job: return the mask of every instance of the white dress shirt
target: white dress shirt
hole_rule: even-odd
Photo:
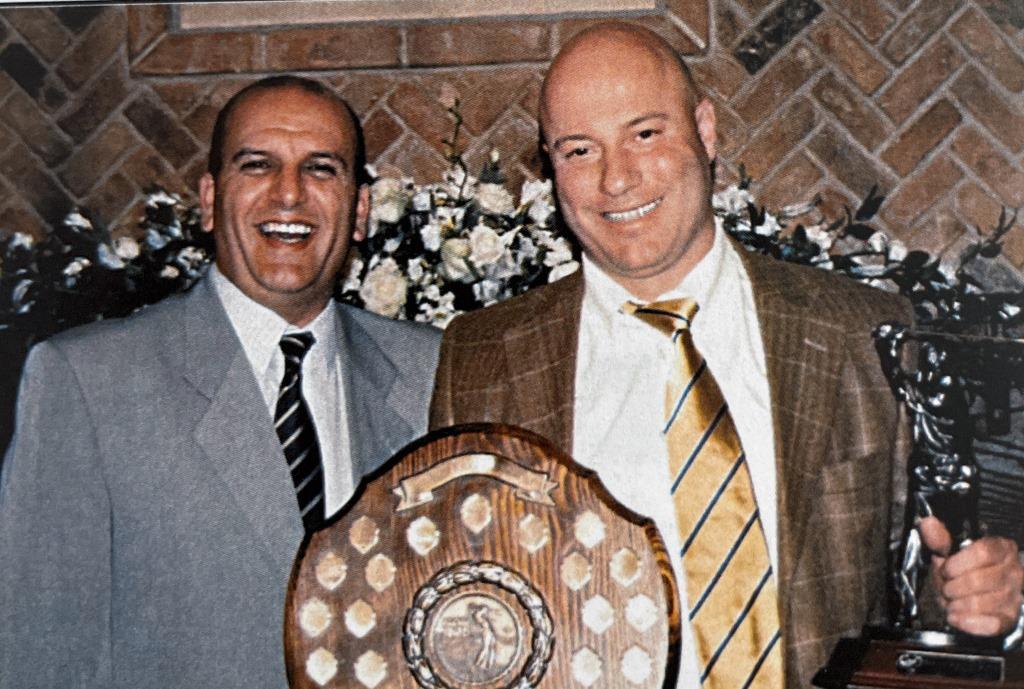
[[[685,580],[669,482],[667,446],[662,431],[664,419],[664,391],[677,357],[671,340],[636,317],[621,312],[620,306],[630,299],[642,303],[583,256],[584,290],[577,358],[574,416],[574,459],[597,472],[612,495],[629,508],[654,520],[670,553],[681,596],[683,626],[679,689],[700,689],[700,676],[688,614]],[[691,297],[700,307],[691,329],[695,343],[723,392],[744,447],[772,563],[777,573],[777,518],[774,437],[764,351],[750,283],[738,255],[721,230],[717,230],[712,248],[677,288],[658,298]]]
[[[302,361],[302,394],[310,410],[316,429],[323,466],[325,497],[325,516],[329,517],[348,501],[354,490],[347,424],[346,402],[338,345],[341,335],[333,299],[311,324],[303,328],[293,326],[275,312],[249,298],[219,271],[215,265],[210,268],[209,275],[259,384],[269,413],[270,423],[273,423],[277,399],[284,372],[284,357],[279,346],[282,335],[294,332],[311,332],[316,340]]]

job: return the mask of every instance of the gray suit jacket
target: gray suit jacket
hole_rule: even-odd
[[[906,426],[898,423],[897,405],[883,377],[869,332],[882,321],[893,319],[910,323],[909,305],[900,298],[815,269],[787,264],[740,250],[751,283],[766,354],[775,435],[780,566],[778,576],[788,689],[806,688],[840,636],[859,633],[861,625],[884,615],[888,545],[900,532],[905,482],[903,459],[908,451]],[[454,320],[445,332],[431,411],[431,428],[476,421],[498,421],[520,425],[543,435],[571,454],[577,341],[584,282],[579,274],[507,302]]]
[[[275,688],[286,686],[282,645],[283,605],[289,574],[303,531],[294,490],[271,420],[251,368],[212,286],[204,280],[187,295],[171,298],[124,320],[103,322],[68,332],[34,347],[23,375],[15,434],[0,482],[0,688],[16,689],[32,687]],[[439,332],[429,327],[394,321],[346,306],[339,306],[342,364],[355,477],[373,469],[425,430]]]

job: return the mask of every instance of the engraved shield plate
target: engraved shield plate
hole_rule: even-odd
[[[674,686],[678,660],[679,616],[676,585],[655,525],[618,504],[595,477],[534,433],[508,426],[477,424],[438,431],[413,444],[365,482],[353,502],[321,530],[306,538],[296,558],[287,595],[284,634],[289,683],[292,688],[497,689],[621,687],[651,689]]]

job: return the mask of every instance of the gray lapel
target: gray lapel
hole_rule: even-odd
[[[184,318],[184,375],[210,403],[195,430],[195,438],[226,487],[226,499],[233,500],[238,512],[244,516],[265,545],[268,553],[287,576],[296,550],[304,534],[292,483],[270,416],[249,363],[210,281],[205,278],[194,290],[187,302]]]
[[[399,376],[394,362],[378,344],[375,336],[373,319],[353,308],[339,305],[340,352],[345,390],[348,427],[355,482],[396,453],[414,433],[416,423],[406,400],[419,399],[415,391],[408,387],[410,378]]]
[[[778,483],[779,585],[782,600],[790,600],[789,591],[809,523],[809,516],[820,475],[820,462],[825,453],[830,423],[835,407],[839,372],[843,358],[843,335],[842,330],[824,325],[826,319],[816,314],[806,286],[791,267],[782,266],[774,259],[758,256],[738,248],[751,282],[765,351],[772,409]]]

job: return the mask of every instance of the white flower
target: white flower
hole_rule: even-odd
[[[153,229],[147,229],[145,235],[145,242],[151,249],[156,250],[164,248],[169,242],[169,238]]]
[[[406,272],[410,280],[411,280],[415,283],[419,283],[425,274],[422,259],[418,258],[408,260]]]
[[[499,260],[504,253],[505,248],[501,238],[495,230],[488,226],[481,223],[474,227],[469,236],[470,252],[469,258],[476,267],[488,266]]]
[[[116,253],[115,249],[102,242],[97,247],[97,261],[103,266],[111,270],[123,269],[126,266],[124,260]]]
[[[545,266],[554,267],[572,260],[572,251],[571,246],[567,240],[563,237],[558,237],[543,243],[547,249],[543,262]]]
[[[15,232],[8,238],[8,245],[10,249],[23,249],[28,250],[32,248],[35,242],[34,236],[20,232]]]
[[[443,328],[459,313],[454,307],[454,295],[450,292],[441,293],[435,284],[430,286],[435,289],[424,291],[424,297],[428,298],[435,303],[421,303],[415,320],[428,323]]]
[[[553,214],[555,210],[554,206],[550,203],[544,200],[539,200],[531,204],[527,213],[528,217],[534,222],[539,225],[546,225]]]
[[[943,260],[938,267],[938,271],[947,282],[952,283],[956,283],[956,277],[957,267],[951,263],[944,262]]]
[[[206,263],[206,255],[204,251],[194,246],[186,246],[178,252],[173,262],[178,266],[191,278],[198,277],[198,269]]]
[[[489,278],[499,280],[506,280],[523,272],[520,266],[512,255],[510,251],[505,251],[496,263],[488,267],[486,272]]]
[[[370,186],[371,202],[371,219],[378,222],[396,224],[401,220],[409,200],[409,195],[402,181],[394,178],[379,178]]]
[[[183,237],[182,227],[179,219],[176,217],[172,222],[165,226],[166,231],[167,230],[171,237],[179,239]]]
[[[70,277],[74,277],[82,273],[84,269],[92,265],[91,261],[89,259],[82,257],[76,257],[63,269],[63,275]]]
[[[1011,319],[1020,313],[1021,309],[1019,306],[1013,304],[1003,303],[1000,308],[1000,315],[1005,319]]]
[[[832,247],[834,240],[834,235],[826,231],[819,225],[805,227],[805,232],[808,239],[816,244],[821,248],[822,252],[826,252]]]
[[[180,202],[180,198],[175,195],[169,194],[163,191],[157,191],[148,195],[146,199],[146,207],[155,208],[161,205],[174,205]]]
[[[501,292],[501,286],[500,282],[490,279],[485,279],[473,284],[473,290],[474,296],[479,302],[485,306],[492,304],[497,300]]]
[[[393,237],[386,240],[383,249],[384,253],[391,254],[398,250],[402,242],[401,238]]]
[[[166,279],[175,279],[179,277],[180,273],[179,269],[177,267],[170,265],[166,265],[160,272],[159,276]]]
[[[875,252],[884,253],[888,244],[888,239],[885,234],[879,231],[875,231],[869,238],[867,241],[869,248]]]
[[[475,197],[478,204],[483,211],[493,214],[512,214],[515,210],[514,200],[512,196],[503,185],[491,183],[480,183],[477,188]]]
[[[464,186],[472,187],[472,178],[467,176],[466,172],[461,167],[454,167],[446,170],[443,176],[445,180],[452,188],[452,194],[457,195],[460,188]]]
[[[26,314],[34,303],[34,300],[30,301],[25,301],[28,291],[32,284],[32,280],[28,279],[22,279],[16,285],[12,291],[11,301],[18,314]]]
[[[431,207],[431,195],[429,190],[418,190],[413,196],[412,201],[412,206],[415,211],[429,211]]]
[[[426,250],[431,252],[436,251],[440,248],[441,242],[441,227],[435,222],[430,222],[420,228],[420,235]]]
[[[136,259],[140,254],[140,247],[138,243],[133,237],[127,236],[122,236],[115,239],[113,243],[113,247],[116,254],[122,259],[130,261]]]
[[[546,180],[528,180],[524,182],[520,193],[521,203],[525,206],[529,206],[527,213],[529,218],[538,225],[545,225],[555,210],[552,197],[552,181]]]
[[[383,260],[368,274],[359,291],[360,295],[364,301],[367,308],[374,313],[393,318],[397,316],[404,305],[406,301],[408,282],[399,269],[394,259],[388,258]]]
[[[466,260],[469,256],[471,251],[469,240],[462,238],[451,238],[444,241],[441,246],[440,251],[442,262],[439,268],[439,273],[447,280],[453,281],[472,282],[472,274]]]
[[[856,271],[858,277],[877,277],[883,275],[887,269],[884,265],[872,264],[862,265]]]
[[[736,215],[745,213],[748,205],[754,202],[753,195],[746,189],[741,189],[735,184],[713,195],[712,200],[713,208],[717,211],[721,211],[727,214]]]
[[[363,269],[364,265],[363,261],[358,258],[354,258],[351,262],[348,273],[344,281],[342,288],[343,292],[357,291],[361,285],[360,275]]]
[[[439,223],[447,223],[453,227],[457,227],[461,226],[465,212],[465,208],[460,206],[443,206],[437,208],[434,213]]]
[[[786,205],[781,208],[778,215],[783,218],[793,218],[810,213],[819,204],[817,199],[809,202]]]
[[[199,248],[194,246],[185,246],[178,254],[178,259],[190,265],[198,264],[204,262],[206,258],[205,252]]]
[[[520,194],[521,202],[524,205],[540,201],[550,201],[552,192],[552,180],[544,179],[542,180],[527,180],[523,183]]]
[[[771,214],[766,213],[763,223],[754,228],[755,233],[762,236],[771,237],[776,236],[781,230],[781,226],[776,218]]]
[[[906,247],[900,240],[894,240],[890,242],[888,249],[888,259],[894,261],[901,261],[906,258],[908,252]]]
[[[534,242],[529,237],[521,236],[519,240],[518,253],[521,259],[525,261],[531,261],[537,256],[537,248]]]
[[[575,272],[579,269],[580,265],[577,261],[573,260],[555,267],[549,272],[548,281],[550,283],[554,282]]]
[[[92,223],[79,212],[76,210],[67,214],[64,220],[64,224],[79,231],[87,231],[93,229]]]

